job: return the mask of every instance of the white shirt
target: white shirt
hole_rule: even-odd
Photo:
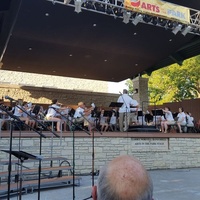
[[[21,109],[18,107],[22,107],[18,105],[19,106],[15,106],[14,109],[14,114],[12,115],[19,117],[23,116],[22,115]]]
[[[55,117],[56,116],[56,110],[55,109],[60,109],[60,106],[57,105],[57,104],[53,104],[53,105],[49,106],[49,109],[48,108],[47,115],[46,115],[47,117]],[[54,108],[56,108],[54,109]],[[52,108],[53,107],[53,108]]]
[[[182,113],[179,113],[177,117],[178,117],[178,122],[185,123],[186,125],[186,116],[184,112],[180,112]]]
[[[74,117],[74,118],[78,118],[82,117],[82,116],[84,113],[84,109],[80,107],[78,107],[75,112]]]
[[[110,124],[116,124],[116,118],[115,113],[113,113],[110,119]]]
[[[132,104],[131,105],[135,107],[139,105],[137,101],[133,99],[132,102]],[[137,111],[139,109],[137,108],[130,108],[130,111]]]
[[[194,122],[194,118],[188,115],[186,116],[187,118],[187,124],[192,125],[194,125],[193,120]]]
[[[100,124],[102,125],[107,123],[107,117],[104,117],[102,113],[100,116]]]
[[[173,115],[172,115],[171,111],[169,111],[165,113],[165,117],[167,121],[174,121]]]
[[[130,111],[130,105],[132,105],[136,104],[137,101],[133,100],[128,94],[123,94],[118,98],[117,102],[119,103],[123,103],[123,104],[119,109],[119,113],[131,112]],[[134,106],[136,106],[139,104],[137,103],[138,104]]]

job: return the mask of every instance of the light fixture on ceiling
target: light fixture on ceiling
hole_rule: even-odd
[[[83,7],[87,8],[88,9],[93,9],[94,7],[94,5],[92,1],[87,1],[83,3]]]
[[[113,10],[111,6],[107,6],[106,9],[106,13],[110,15],[111,14],[113,14]]]
[[[64,4],[66,4],[66,5],[70,3],[71,0],[64,0]]]
[[[124,13],[123,11],[123,21],[125,24],[129,23],[130,18],[131,16],[131,12],[129,12],[125,11]]]
[[[144,22],[148,23],[152,21],[152,17],[148,15],[145,15],[143,18]]]
[[[184,36],[192,30],[192,27],[191,26],[187,26],[182,32],[182,36],[183,34]]]
[[[82,0],[76,0],[74,1],[75,7],[75,12],[80,13],[81,12]]]
[[[94,4],[96,8],[96,10],[101,12],[105,12],[105,5],[101,4],[102,3],[95,2]]]
[[[182,29],[182,25],[180,24],[178,24],[172,31],[172,33],[176,34],[175,35]]]
[[[143,15],[141,14],[137,15],[136,16],[132,22],[135,26],[136,25],[140,22],[142,21],[143,17]]]
[[[116,17],[117,16],[120,17],[118,16],[123,16],[122,9],[120,8],[113,8],[113,11]]]

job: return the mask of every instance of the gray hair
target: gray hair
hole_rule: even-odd
[[[105,166],[101,168],[97,184],[97,200],[124,200],[111,184],[109,184],[108,175],[108,165]],[[151,178],[147,171],[147,183],[142,193],[131,196],[126,198],[126,200],[152,200],[153,194],[153,184]],[[133,186],[133,191],[134,189],[134,184]],[[116,183],[119,184],[120,184],[120,182]]]

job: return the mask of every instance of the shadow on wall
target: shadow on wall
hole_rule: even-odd
[[[77,105],[78,102],[82,101],[86,103],[86,105],[91,105],[89,104],[94,103],[98,106],[103,106],[108,107],[111,102],[116,102],[118,98],[118,94],[100,93],[84,91],[68,90],[60,89],[48,88],[40,87],[42,88],[36,87],[22,86],[19,88],[25,92],[25,93],[29,94],[27,98],[31,99],[27,101],[30,101],[50,104],[52,99],[58,99],[61,104],[68,105]]]

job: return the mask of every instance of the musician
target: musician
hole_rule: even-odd
[[[57,99],[53,99],[52,102],[52,103],[49,107],[46,115],[46,119],[50,121],[54,121],[57,122],[56,126],[56,130],[59,131],[61,131],[61,119],[57,114],[56,110],[60,111],[62,110],[59,103]]]
[[[95,106],[94,103],[92,103],[90,108],[87,108],[84,102],[79,102],[78,105],[78,107],[75,112],[74,117],[74,122],[77,123],[84,123],[84,126],[87,126],[90,132],[91,132],[94,125],[94,121],[92,119],[91,113],[93,109],[94,111]]]
[[[139,105],[137,101],[133,99],[132,104],[130,107],[130,125],[134,125],[132,124],[137,125],[138,123],[138,118],[137,120],[138,115],[138,111]]]
[[[104,130],[106,132],[107,131],[109,126],[108,123],[108,116],[104,116],[104,110],[101,110],[100,119],[100,125],[102,133]]]
[[[61,112],[62,115],[61,118],[63,122],[63,125],[64,131],[67,131],[69,123],[69,120],[71,120],[71,116],[70,118],[69,113],[71,109],[72,108],[66,107],[63,106],[65,105],[61,105],[61,108],[63,108]]]
[[[25,124],[29,125],[27,124],[29,124],[29,119],[25,114],[22,109],[23,109],[27,110],[25,109],[27,108],[23,107],[23,101],[19,99],[20,100],[16,101],[14,107],[12,107],[12,111],[14,116],[19,117],[19,119],[25,122]]]
[[[110,118],[109,125],[109,126],[112,132],[113,131],[117,131],[117,113],[115,109],[114,109],[110,112],[112,112],[112,114]]]

